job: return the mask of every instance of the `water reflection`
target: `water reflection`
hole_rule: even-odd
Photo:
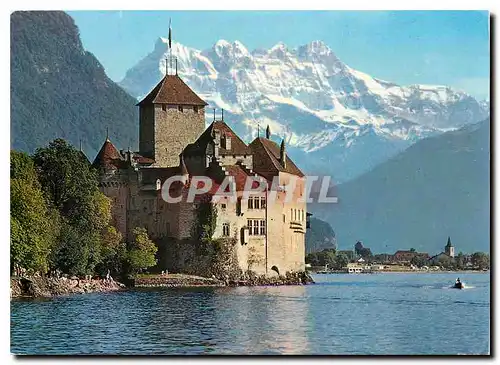
[[[463,291],[435,289],[451,278],[454,274],[418,274],[418,276],[392,275],[373,275],[364,277],[364,282],[340,275],[318,278],[318,284],[310,286],[147,290],[136,290],[127,292],[75,295],[43,301],[17,300],[11,302],[11,351],[17,354],[282,354],[431,354],[486,353],[489,347],[489,275],[470,274],[468,279],[475,288]]]

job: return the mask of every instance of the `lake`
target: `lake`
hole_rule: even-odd
[[[490,277],[489,273],[400,273],[315,275],[316,285],[301,286],[172,289],[154,290],[132,290],[123,292],[74,295],[50,299],[12,300],[11,305],[11,352],[17,354],[263,354],[327,354],[340,355],[399,354],[488,354],[490,350]],[[467,287],[463,290],[449,289],[458,275]]]

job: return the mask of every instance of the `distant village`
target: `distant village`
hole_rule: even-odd
[[[489,255],[482,252],[478,252],[471,254],[465,254],[460,251],[457,255],[455,249],[449,236],[443,251],[435,255],[431,256],[426,252],[419,252],[412,248],[408,250],[399,250],[392,254],[384,253],[372,255],[371,249],[364,246],[362,242],[358,241],[354,246],[352,250],[344,250],[326,249],[320,252],[311,253],[306,256],[306,269],[319,273],[329,273],[333,272],[342,273],[369,273],[391,271],[395,272],[418,271],[469,270],[489,270],[490,266]]]

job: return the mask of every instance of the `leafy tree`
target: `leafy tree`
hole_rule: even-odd
[[[489,255],[483,252],[475,252],[472,256],[471,258],[473,266],[480,269],[488,269],[490,266],[490,262]]]
[[[321,266],[322,265],[328,265],[328,267],[332,267],[335,263],[335,259],[336,257],[335,252],[337,252],[333,249],[326,249],[317,253],[318,260]]]
[[[126,258],[126,245],[122,239],[122,235],[114,226],[106,226],[102,233],[102,240],[101,253],[102,261],[97,267],[97,271],[102,275],[106,275],[108,270],[114,275],[122,272],[123,267],[123,263]]]
[[[43,191],[54,208],[58,210],[61,217],[61,233],[59,237],[58,244],[52,255],[53,266],[65,272],[76,275],[83,274],[93,274],[96,267],[103,259],[102,252],[103,234],[111,219],[111,201],[99,191],[97,173],[88,163],[85,157],[77,150],[62,139],[56,139],[47,147],[38,149],[33,157]]]
[[[425,266],[427,264],[427,260],[422,256],[420,255],[416,255],[418,256],[414,256],[411,260],[410,263],[415,266],[420,268],[421,267]]]
[[[410,248],[410,252],[416,252],[415,248]]]
[[[344,254],[340,254],[336,256],[334,265],[331,267],[336,270],[340,270],[345,267],[346,267],[349,261],[347,256]]]
[[[318,253],[314,252],[312,253],[308,253],[310,254],[306,255],[305,262],[310,264],[312,266],[320,266],[321,264],[318,255]]]
[[[57,233],[58,219],[57,213],[49,208],[40,187],[32,159],[25,153],[11,151],[11,173],[10,186],[11,214],[10,218],[11,226],[10,252],[11,256],[11,272],[14,272],[14,268],[22,268],[31,273],[38,271],[45,273],[48,269],[49,252],[55,243]]]
[[[136,227],[133,232],[135,236],[134,242],[131,243],[127,255],[130,272],[137,273],[139,270],[148,268],[156,265],[157,261],[155,255],[157,251],[157,246],[153,243],[148,236],[146,229],[138,227]]]
[[[442,256],[438,258],[438,266],[440,266],[447,269],[453,268],[453,260],[449,257],[445,255]]]
[[[197,222],[194,227],[195,231],[194,233],[196,237],[199,241],[204,243],[208,243],[212,242],[213,235],[215,231],[217,223],[217,219],[218,215],[217,209],[211,201],[211,196],[208,194],[206,194],[198,199],[200,199],[196,206],[196,212]]]
[[[76,224],[83,228],[91,229],[94,221],[91,212],[94,204],[93,199],[98,190],[98,180],[97,173],[85,160],[81,153],[62,139],[56,139],[50,143],[48,147],[38,149],[33,157],[38,173],[40,182],[44,191],[56,209],[58,209],[62,216],[69,220],[70,224]]]
[[[455,261],[457,269],[461,269],[465,268],[466,264],[466,262],[465,255],[461,252],[459,252],[456,258],[456,261]]]

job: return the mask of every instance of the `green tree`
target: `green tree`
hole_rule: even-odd
[[[314,253],[308,253],[310,254],[306,255],[305,262],[310,264],[312,266],[319,266],[321,265],[320,261],[316,252],[312,252]]]
[[[347,266],[348,262],[349,262],[348,257],[344,254],[340,254],[336,256],[335,261],[335,262],[332,268],[336,270],[340,270]]]
[[[10,207],[11,211],[10,219],[11,227],[10,248],[11,272],[15,272],[14,268],[24,268],[29,274],[38,271],[44,273],[48,270],[49,254],[56,241],[58,222],[58,214],[49,208],[41,190],[32,159],[26,153],[11,151]]]
[[[336,253],[335,249],[325,249],[317,253],[317,256],[319,263],[321,266],[328,265],[330,268],[335,265]]]
[[[456,258],[456,265],[457,269],[461,270],[465,268],[466,264],[466,262],[465,255],[461,252],[459,252]]]
[[[427,264],[427,260],[423,257],[420,255],[416,255],[418,256],[414,256],[411,260],[410,263],[415,266],[420,268],[426,265]]]
[[[122,235],[114,226],[108,226],[104,228],[102,234],[101,257],[101,261],[97,266],[96,271],[102,275],[106,275],[108,270],[114,275],[122,273],[123,267],[123,263],[126,258],[126,244],[122,239]]]
[[[153,243],[148,236],[146,229],[138,227],[136,227],[133,232],[135,237],[134,241],[130,245],[127,255],[129,267],[132,273],[136,273],[142,269],[146,269],[155,265],[156,265],[157,261],[155,255],[157,251],[157,246]]]
[[[97,173],[88,163],[85,157],[77,150],[62,139],[56,139],[47,147],[38,149],[33,157],[43,191],[53,207],[58,210],[61,217],[61,230],[57,246],[51,256],[54,267],[71,274],[93,274],[97,265],[102,261],[103,232],[109,224],[111,217],[111,201],[99,191]]]
[[[416,252],[415,248],[410,248],[410,252]]]
[[[197,203],[196,208],[197,223],[195,226],[195,233],[196,237],[200,242],[205,243],[211,243],[216,228],[218,215],[217,208],[211,200],[211,195],[207,194],[199,198],[199,202]]]
[[[472,265],[476,268],[483,270],[481,269],[489,269],[490,265],[490,262],[489,255],[483,252],[476,252],[471,256]]]
[[[438,258],[438,266],[440,266],[446,269],[450,269],[453,268],[453,260],[449,257],[444,255]]]

